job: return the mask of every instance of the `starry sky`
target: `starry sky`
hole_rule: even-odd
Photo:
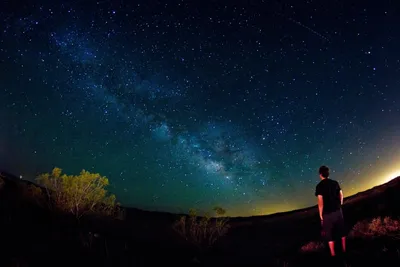
[[[314,189],[319,180],[318,171],[320,164],[331,166],[333,179],[339,180],[346,196],[382,183],[400,170],[400,22],[399,5],[392,1],[201,1],[134,1],[112,0],[74,1],[1,1],[0,11],[0,168],[33,181],[38,173],[48,172],[56,165],[71,175],[84,169],[108,176],[111,190],[123,205],[158,211],[183,212],[193,207],[205,212],[216,205],[226,208],[229,216],[246,216],[272,213],[315,205]]]

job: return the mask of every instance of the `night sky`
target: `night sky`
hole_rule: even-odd
[[[80,1],[71,1],[1,1],[0,13],[0,168],[32,181],[38,173],[48,172],[56,165],[70,175],[84,169],[109,177],[112,191],[123,205],[152,210],[181,212],[193,207],[205,211],[217,205],[224,207],[232,217],[265,214],[315,205],[314,189],[319,180],[318,167],[324,163],[332,168],[332,178],[340,182],[346,196],[382,183],[400,171],[400,5],[392,1],[173,1]]]

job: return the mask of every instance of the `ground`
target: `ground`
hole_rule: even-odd
[[[77,220],[72,216],[53,211],[25,193],[29,183],[8,175],[4,175],[0,184],[0,196],[1,266],[151,266],[156,264],[195,265],[249,265],[276,266],[328,266],[330,258],[325,244],[321,243],[318,212],[316,207],[273,215],[230,219],[231,228],[227,234],[219,239],[212,249],[199,249],[187,242],[172,229],[172,224],[178,219],[178,215],[166,213],[147,212],[134,209],[126,209],[126,217],[122,220],[88,217]],[[400,212],[399,200],[400,178],[389,183],[346,199],[343,211],[349,231],[358,222],[379,217],[399,218]],[[357,236],[348,239],[348,251],[341,266],[370,266],[374,263],[380,266],[400,266],[400,243],[398,239],[382,235],[369,237]]]

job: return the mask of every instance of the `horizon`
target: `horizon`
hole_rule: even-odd
[[[241,215],[231,216],[227,211],[226,217],[235,218],[245,218],[257,216],[266,216],[284,213],[289,213],[302,210],[305,210],[318,207],[316,202],[314,205],[307,206],[294,209],[283,210],[270,213],[257,214],[247,215]],[[145,212],[166,213],[175,214],[188,214],[187,210],[178,209],[174,211],[166,209],[155,209],[143,207],[141,208],[133,206],[125,206],[121,206],[128,209],[134,209],[139,210]],[[344,199],[352,198],[353,197],[360,193],[364,193],[365,192],[384,185],[387,184],[396,179],[400,179],[400,174],[395,174],[398,175],[392,178],[388,178],[385,182],[357,192],[350,195],[344,196]],[[13,174],[0,168],[0,178],[2,173],[8,176],[13,176],[16,180],[32,182],[38,185],[35,180],[28,179],[24,179],[21,175],[19,176]],[[208,213],[210,210],[197,210],[198,214],[202,216]],[[118,197],[117,200],[118,202]]]

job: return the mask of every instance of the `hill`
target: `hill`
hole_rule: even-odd
[[[212,249],[200,250],[186,241],[172,229],[172,224],[180,217],[176,214],[145,211],[127,207],[125,220],[118,220],[95,217],[85,217],[78,222],[74,217],[52,211],[25,194],[30,183],[12,175],[3,172],[0,184],[0,222],[2,254],[0,261],[1,266],[95,266],[151,266],[158,264],[196,265],[194,264],[217,265],[312,266],[319,266],[324,259],[324,251],[315,249],[314,253],[300,253],[299,249],[310,242],[318,242],[320,234],[320,223],[316,206],[298,210],[262,216],[230,218],[230,229],[227,235],[221,238]],[[400,176],[387,183],[346,198],[343,210],[348,228],[351,229],[358,222],[381,216],[390,216],[396,219],[400,214]],[[374,242],[367,248],[360,249],[358,238],[349,241],[349,260],[352,266],[359,266],[396,258],[395,249],[400,249],[397,242],[382,238]],[[382,248],[380,244],[394,249],[393,256],[382,255]],[[388,264],[384,266],[399,266],[400,258],[400,251],[396,265]],[[371,255],[371,249],[379,254]]]

